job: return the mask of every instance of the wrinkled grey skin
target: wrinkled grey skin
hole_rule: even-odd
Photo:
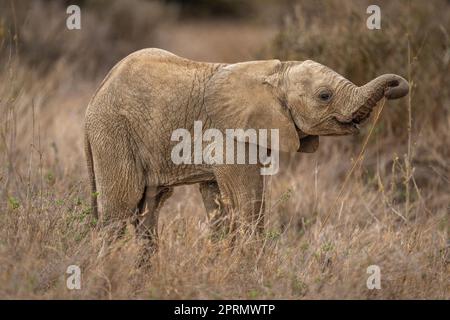
[[[208,215],[215,225],[219,225],[238,212],[261,229],[263,224],[263,180],[259,165],[175,165],[171,160],[171,151],[176,142],[170,141],[174,129],[183,128],[193,131],[194,120],[203,121],[203,129],[216,128],[223,130],[227,128],[278,128],[280,133],[280,150],[288,152],[313,152],[318,148],[318,135],[344,135],[358,133],[358,124],[364,121],[381,98],[394,99],[405,96],[408,92],[408,83],[398,75],[383,75],[363,86],[358,87],[328,68],[312,61],[296,62],[281,62],[277,60],[253,61],[229,65],[189,61],[160,49],[146,49],[134,53],[125,58],[112,69],[96,92],[87,109],[85,123],[86,153],[93,195],[92,207],[96,216],[98,206],[100,224],[104,226],[133,217],[138,232],[145,238],[154,239],[157,229],[158,211],[177,185],[198,183]]]

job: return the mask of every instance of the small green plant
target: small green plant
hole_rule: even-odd
[[[307,242],[303,242],[300,246],[300,250],[303,251],[307,251],[309,248],[309,244]]]
[[[98,221],[98,219],[94,217],[91,217],[91,219],[90,223],[91,227],[95,227],[97,225]]]
[[[259,296],[259,292],[257,290],[253,289],[251,290],[250,290],[248,294],[251,299],[255,299]]]
[[[55,177],[53,173],[52,172],[48,172],[45,176],[46,182],[50,185],[54,185],[55,181]]]
[[[288,188],[288,190],[282,194],[279,201],[282,202],[284,202],[290,199],[293,193],[293,190],[290,188]]]
[[[18,199],[12,196],[11,195],[8,199],[8,203],[11,209],[15,210],[19,208],[20,207],[20,203]]]
[[[292,281],[291,282],[291,288],[294,294],[301,296],[305,295],[307,293],[308,287],[306,283],[297,277],[293,277]]]
[[[270,230],[266,232],[266,237],[270,240],[276,240],[280,238],[281,234],[278,230]]]
[[[79,197],[77,197],[74,202],[75,205],[78,206],[82,205],[83,203],[82,199]]]
[[[328,252],[333,250],[334,248],[334,246],[332,242],[331,241],[327,241],[329,242],[324,243],[321,248],[322,252]]]

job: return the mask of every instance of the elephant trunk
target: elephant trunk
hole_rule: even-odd
[[[355,122],[359,122],[368,117],[376,103],[384,97],[388,99],[397,99],[403,97],[409,93],[409,82],[400,76],[393,74],[385,74],[374,79],[363,86],[357,88],[358,96],[364,96],[364,103],[360,105],[351,115]]]

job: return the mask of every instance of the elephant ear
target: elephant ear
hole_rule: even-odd
[[[282,64],[279,60],[269,60],[267,61],[254,61],[228,65],[217,71],[209,81],[205,90],[205,101],[206,111],[212,122],[212,126],[226,133],[225,129],[255,129],[258,133],[258,129],[268,129],[267,146],[272,146],[270,139],[270,129],[279,129],[279,150],[286,152],[296,152],[299,148],[299,137],[289,112],[277,94]],[[258,141],[260,145],[266,144]]]

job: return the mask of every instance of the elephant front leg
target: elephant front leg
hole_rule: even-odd
[[[240,229],[254,233],[261,234],[264,229],[264,181],[263,177],[260,173],[260,167],[257,165],[237,165],[226,165],[216,167],[214,171],[221,194],[221,198],[230,221],[230,225],[233,230]]]

